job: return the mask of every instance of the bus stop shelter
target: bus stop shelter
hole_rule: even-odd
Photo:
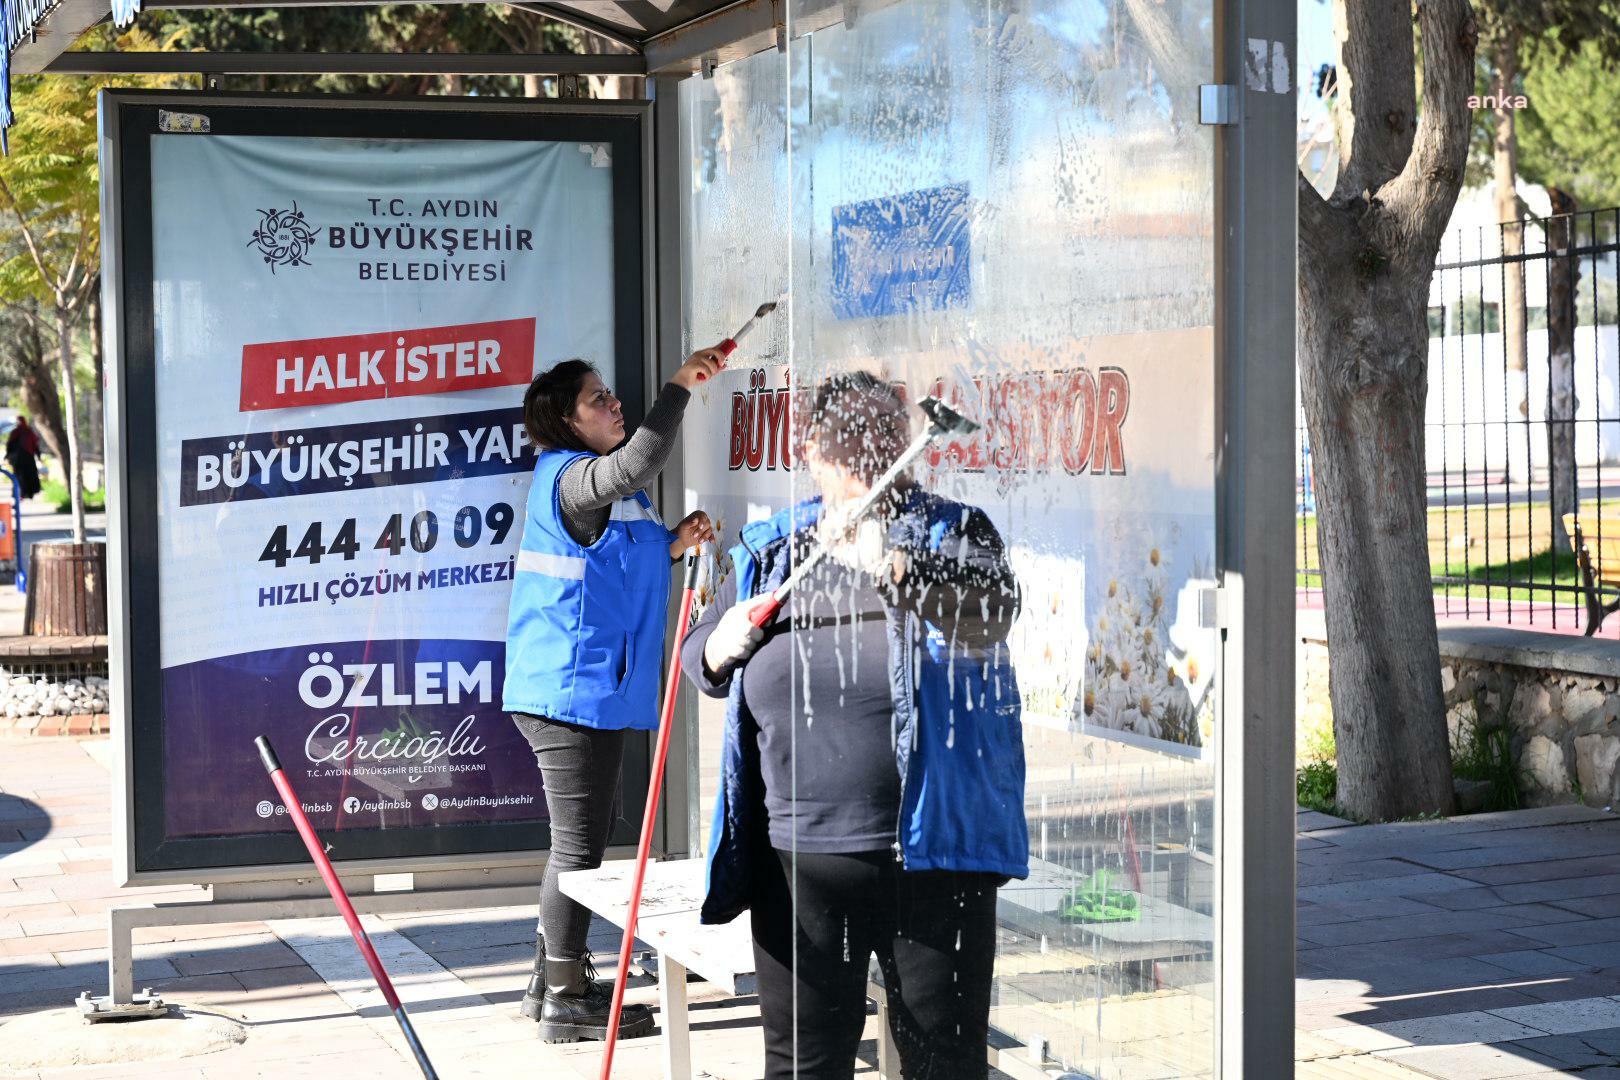
[[[512,4],[598,37],[596,54],[89,53],[71,47],[86,28],[135,14],[105,0],[7,7],[10,72],[201,75],[206,90],[127,95],[103,106],[106,335],[119,385],[108,396],[114,685],[123,777],[114,817],[126,822],[119,865],[126,883],[213,882],[220,902],[317,905],[287,834],[262,844],[255,825],[174,827],[183,795],[174,780],[149,806],[150,784],[174,763],[177,649],[136,627],[185,591],[164,570],[167,428],[158,418],[177,377],[165,307],[205,273],[162,208],[177,176],[200,184],[197,206],[226,189],[210,185],[206,152],[164,166],[152,147],[207,136],[513,140],[512,126],[585,152],[541,173],[513,158],[500,205],[576,171],[599,180],[604,262],[527,277],[523,231],[501,224],[494,197],[475,243],[499,253],[470,274],[548,283],[584,278],[617,299],[600,327],[608,370],[633,416],[690,349],[724,337],[763,300],[787,301],[732,368],[696,396],[677,463],[654,496],[666,513],[707,508],[728,538],[742,523],[809,493],[789,466],[788,401],[794,390],[851,366],[877,369],[915,394],[942,393],[985,422],[978,437],[939,448],[927,475],[956,496],[986,508],[1014,553],[1024,612],[1009,645],[1020,661],[1033,874],[1002,899],[1005,933],[991,1023],[1040,1053],[1046,1069],[1107,1074],[1119,1035],[1094,1020],[1101,998],[1151,1000],[1141,1038],[1176,1040],[1189,1075],[1287,1075],[1293,1041],[1294,860],[1293,703],[1294,8],[1281,0],[619,0]],[[468,817],[450,831],[357,829],[345,876],[415,872],[421,904],[492,881],[511,897],[527,887],[545,849]],[[642,94],[614,101],[445,98],[420,103],[217,92],[217,79],[307,72],[554,75],[572,93],[583,76],[623,76]],[[698,855],[705,845],[719,717],[707,704],[688,706],[671,758],[660,847],[667,856]],[[278,282],[294,277],[308,249],[351,256],[376,225],[279,217],[253,234]],[[223,485],[233,453],[284,451],[283,433],[245,420],[233,440],[176,442],[174,459]],[[1074,914],[1076,889],[1135,893],[1150,913],[1126,927]],[[239,407],[244,419],[286,403],[286,372],[252,375],[245,345]],[[471,503],[453,521],[463,549],[506,537],[510,515]],[[442,667],[442,677],[475,693],[477,652],[435,652],[414,639],[407,661]],[[625,822],[638,821],[647,754],[633,754],[626,773]],[[319,675],[343,662],[311,644],[303,699],[324,701]],[[296,584],[262,586],[260,618],[301,600]],[[453,531],[413,517],[409,542],[420,554]],[[177,506],[213,507],[216,521],[239,504],[191,487]],[[257,561],[298,559],[298,526]],[[326,114],[353,106],[376,126],[348,128]],[[372,275],[417,272],[367,255]],[[384,787],[335,798],[363,809]],[[416,677],[442,702],[439,667]],[[251,6],[148,0],[146,7]]]

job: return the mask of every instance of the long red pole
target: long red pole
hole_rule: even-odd
[[[300,802],[267,737],[262,735],[254,740],[260,757],[284,805],[342,916],[372,975],[400,1027],[426,1080],[437,1080],[437,1076],[393,986],[312,826],[303,811]]]
[[[655,753],[644,812],[635,868],[606,1034],[601,1080],[610,1080],[645,875],[661,791],[681,673],[680,650],[683,643],[693,601],[698,561],[697,550],[693,549],[688,555],[680,612],[677,622]]]

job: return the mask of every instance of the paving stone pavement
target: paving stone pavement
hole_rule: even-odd
[[[1300,1039],[1327,1061],[1346,1061],[1331,1048],[1345,1047],[1353,1062],[1377,1061],[1445,1080],[1485,1080],[1566,1075],[1620,1077],[1620,816],[1603,810],[1566,806],[1429,821],[1358,827],[1310,812],[1300,812],[1296,1021]]]
[[[1320,1079],[1430,1076],[1457,1080],[1555,1076],[1620,1077],[1620,818],[1600,811],[1563,807],[1441,821],[1362,827],[1302,812],[1295,1076]],[[136,981],[193,1007],[217,1010],[248,1025],[245,1043],[202,1058],[3,1073],[35,1080],[157,1077],[207,1080],[326,1072],[346,1077],[408,1078],[417,1074],[370,981],[357,976],[352,949],[337,919],[137,930]],[[104,989],[107,908],[142,898],[202,899],[194,887],[118,890],[111,880],[109,746],[105,738],[0,738],[0,1048],[8,1018],[67,1006],[80,989]],[[516,1012],[533,949],[533,910],[501,909],[367,918],[445,1077],[595,1077],[600,1060],[596,1045],[544,1046]],[[755,998],[729,999],[704,983],[691,990],[695,1065],[716,1080],[754,1080],[764,1072]],[[623,1080],[649,1080],[660,1075],[660,1042],[651,1037],[626,1042],[616,1072]],[[1117,1062],[1110,1075],[1134,1080],[1189,1075],[1173,1056]],[[1145,1023],[1154,1024],[1151,1000],[1100,1004]],[[591,947],[604,956],[617,950],[617,929],[597,923]],[[656,1006],[656,987],[637,975],[628,998]],[[869,1021],[860,1074],[873,1075],[874,1018]]]
[[[408,1080],[419,1075],[394,1022],[362,968],[340,919],[328,918],[136,930],[136,983],[193,1008],[214,1010],[246,1024],[249,1037],[239,1046],[197,1058],[8,1072],[0,1066],[2,1080],[101,1080],[105,1078],[208,1080],[330,1074],[349,1080]],[[105,737],[44,739],[0,733],[0,1051],[5,1047],[5,1021],[24,1015],[69,1007],[80,990],[106,992],[106,910],[117,903],[206,899],[204,890],[183,886],[124,890],[111,879],[110,744]],[[444,1080],[534,1076],[595,1080],[600,1066],[600,1045],[546,1046],[517,1011],[533,958],[535,910],[526,908],[365,917],[370,932]],[[755,998],[730,999],[705,983],[689,987],[695,1060],[715,1080],[754,1080],[764,1074]],[[662,1075],[660,1041],[653,1036],[622,1043],[614,1073],[621,1080],[651,1080]],[[621,935],[616,926],[594,923],[589,946],[599,956],[616,957]],[[645,975],[634,975],[626,999],[656,1007],[656,986]],[[874,1042],[867,1040],[863,1073],[874,1073]]]

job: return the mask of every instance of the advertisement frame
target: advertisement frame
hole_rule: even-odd
[[[107,380],[104,390],[108,499],[109,669],[115,750],[113,805],[115,877],[121,885],[275,880],[310,876],[301,844],[295,833],[168,839],[164,821],[165,768],[158,574],[158,488],[154,338],[151,146],[160,107],[208,113],[211,135],[606,142],[613,152],[613,241],[615,373],[627,418],[639,421],[645,407],[647,373],[653,365],[652,127],[649,102],[496,100],[166,91],[104,91],[98,108],[102,179],[103,325]],[[378,874],[542,865],[549,849],[549,827],[545,823],[507,821],[337,833],[333,858],[344,872]],[[627,740],[622,806],[609,845],[633,844],[650,767],[647,739]],[[244,754],[252,754],[251,732],[243,733]]]

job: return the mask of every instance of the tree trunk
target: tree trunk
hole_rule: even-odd
[[[448,96],[463,96],[465,92],[465,79],[462,73],[447,73],[442,78],[442,93]]]
[[[1298,179],[1299,375],[1313,460],[1338,772],[1337,802],[1351,815],[1371,821],[1453,811],[1454,799],[1427,543],[1427,488],[1424,449],[1428,354],[1427,299],[1440,242],[1462,183],[1470,130],[1467,98],[1473,79],[1477,26],[1467,0],[1426,0],[1415,8],[1423,53],[1422,112],[1415,101],[1412,12],[1410,0],[1335,0],[1339,91],[1334,110],[1341,167],[1332,197],[1325,200],[1302,174]]]
[[[1501,305],[1499,319],[1507,365],[1507,399],[1509,403],[1506,474],[1509,483],[1529,485],[1532,473],[1530,454],[1524,264],[1520,261],[1506,261],[1503,266]],[[1502,104],[1494,110],[1495,134],[1493,145],[1495,210],[1498,222],[1502,224],[1502,254],[1506,260],[1524,253],[1524,227],[1516,185],[1516,136],[1514,111]],[[1517,33],[1508,33],[1496,44],[1494,92],[1505,102],[1513,96],[1519,65]],[[1482,312],[1482,329],[1489,330]]]
[[[53,365],[45,353],[45,346],[38,329],[32,322],[27,322],[18,337],[19,349],[15,356],[18,365],[25,413],[30,417],[44,444],[63,465],[64,471],[71,461]]]
[[[1577,401],[1575,379],[1576,291],[1580,273],[1578,258],[1553,254],[1572,250],[1574,246],[1576,199],[1558,188],[1549,188],[1553,216],[1547,224],[1548,271],[1547,290],[1547,327],[1550,391],[1547,406],[1549,478],[1549,503],[1554,551],[1563,555],[1572,555],[1571,539],[1563,524],[1564,515],[1577,513],[1579,494],[1575,447]]]
[[[645,96],[644,79],[628,76],[594,76],[586,76],[591,97],[598,99],[637,99]],[[593,55],[624,55],[632,50],[596,35],[587,33],[583,35],[583,48],[585,53]]]
[[[534,73],[528,73],[523,76],[524,96],[530,98],[538,98],[543,96],[542,76]]]
[[[47,369],[43,371],[31,368],[22,374],[22,392],[24,408],[40,435],[44,448],[49,450],[62,464],[65,471],[71,460],[54,373]]]
[[[59,339],[61,374],[64,387],[63,399],[66,413],[66,428],[68,448],[67,475],[72,511],[73,542],[81,544],[85,542],[85,515],[82,482],[82,461],[79,445],[77,409],[73,367],[73,342],[71,313],[66,307],[58,307],[56,313]]]
[[[100,452],[105,467],[106,458],[104,436],[105,429],[104,404],[105,379],[99,284],[91,297],[89,311],[90,340],[94,373],[92,411],[88,418],[90,430],[96,435],[92,442]]]
[[[1347,280],[1343,265],[1322,265],[1302,258],[1299,268],[1301,388],[1315,468],[1319,549],[1330,660],[1330,693],[1337,746],[1339,804],[1359,819],[1384,820],[1452,810],[1453,792],[1428,551],[1424,413],[1427,378],[1426,280],[1388,278],[1358,287]],[[1377,321],[1364,318],[1368,310],[1383,313]]]

